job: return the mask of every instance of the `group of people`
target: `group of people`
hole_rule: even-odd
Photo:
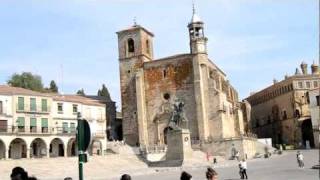
[[[207,180],[217,180],[218,178],[218,174],[215,170],[210,167],[208,167],[206,172],[205,175]],[[181,173],[180,180],[192,180],[192,175],[191,175],[188,173],[184,171]]]
[[[208,180],[217,180],[218,176],[218,174],[215,170],[210,167],[208,167],[206,173],[205,172],[206,178]],[[192,180],[192,175],[184,171],[181,173],[180,180]],[[131,176],[127,174],[123,174],[120,179],[121,180],[131,180]]]
[[[10,176],[11,178],[11,180],[37,180],[37,178],[28,176],[28,173],[21,167],[16,167],[12,169],[12,172]],[[247,161],[246,163],[245,159],[242,159],[239,164],[239,170],[240,178],[243,179],[248,179],[247,172]],[[218,178],[218,174],[213,168],[209,167],[208,167],[206,172],[205,175],[207,180],[217,180]],[[298,151],[296,155],[297,160],[299,168],[304,168],[304,161],[303,163],[304,157],[300,151]],[[184,171],[181,173],[180,180],[192,180],[192,175]],[[123,174],[120,179],[121,180],[131,180],[131,176],[127,174]],[[67,177],[63,180],[73,180],[71,179],[73,178]]]

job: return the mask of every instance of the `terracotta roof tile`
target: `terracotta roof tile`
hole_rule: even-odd
[[[0,85],[0,94],[3,95],[22,95],[39,96],[51,96],[48,94],[39,92],[26,89],[18,87],[14,87],[6,85]]]

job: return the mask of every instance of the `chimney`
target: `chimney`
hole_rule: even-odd
[[[301,75],[301,73],[298,68],[296,68],[295,75]]]
[[[274,78],[273,80],[273,84],[276,84],[278,81]]]
[[[288,74],[287,73],[284,77],[285,80],[289,78]]]
[[[312,74],[319,74],[319,66],[317,64],[316,65],[314,61],[313,64],[312,63],[311,68]]]
[[[300,66],[302,71],[303,75],[307,75],[308,74],[307,67],[308,65],[304,62],[302,62]]]

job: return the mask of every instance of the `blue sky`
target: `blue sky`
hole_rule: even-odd
[[[133,18],[137,17],[137,22],[151,31],[155,34],[154,43],[155,58],[159,58],[189,51],[187,25],[191,18],[192,10],[192,0],[57,0],[0,0],[0,84],[5,84],[10,75],[16,72],[29,71],[42,76],[44,84],[48,85],[50,80],[55,80],[58,84],[60,90],[67,94],[75,93],[78,89],[83,88],[87,94],[95,94],[102,83],[106,84],[114,100],[120,103],[119,71],[116,32],[133,24]],[[229,80],[238,91],[241,99],[247,97],[250,92],[259,90],[271,84],[274,77],[280,81],[287,74],[292,74],[303,60],[311,65],[313,60],[318,61],[318,54],[319,30],[318,25],[319,19],[318,0],[195,0],[197,12],[205,23],[205,33],[208,38],[208,50],[209,56],[227,75]]]

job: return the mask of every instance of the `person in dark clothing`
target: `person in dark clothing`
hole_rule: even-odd
[[[124,174],[122,175],[120,180],[131,180],[131,176],[127,174]]]
[[[192,178],[192,176],[188,173],[184,171],[181,173],[181,175],[180,180],[191,180]]]
[[[215,170],[210,167],[207,169],[206,176],[207,180],[217,180],[218,176],[218,174]]]
[[[11,178],[11,180],[28,180],[28,173],[21,167],[16,167],[12,169],[12,172],[10,176]]]
[[[243,174],[242,170],[243,172],[243,170],[241,166],[241,164],[237,165],[239,166],[239,171],[240,179],[244,179]]]

